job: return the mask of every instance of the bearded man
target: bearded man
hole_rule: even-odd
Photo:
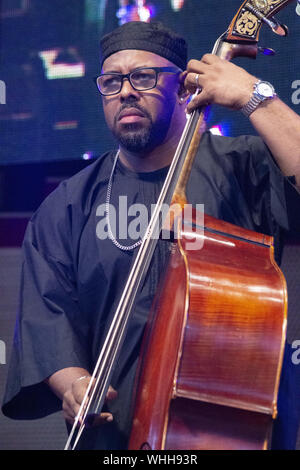
[[[37,418],[61,409],[68,423],[72,424],[77,414],[130,269],[133,257],[141,242],[134,237],[118,237],[118,226],[111,230],[114,209],[116,214],[122,213],[120,197],[126,197],[128,207],[138,203],[149,209],[156,202],[186,122],[186,113],[203,104],[217,104],[246,114],[260,136],[221,137],[203,133],[187,188],[189,204],[204,204],[205,213],[234,224],[276,237],[277,256],[281,231],[299,227],[299,217],[291,218],[288,208],[291,199],[299,205],[300,167],[300,118],[277,97],[272,86],[259,80],[243,69],[207,53],[200,61],[192,60],[187,65],[187,48],[185,40],[159,23],[126,23],[101,39],[101,73],[96,81],[102,100],[106,123],[118,142],[118,149],[106,153],[81,172],[61,184],[44,202],[29,222],[23,246],[23,259],[20,301],[14,345],[3,412],[13,418]],[[158,285],[161,271],[167,260],[167,245],[160,240],[131,318],[126,338],[113,375],[105,408],[99,417],[100,426],[87,430],[80,442],[80,449],[127,449],[131,423],[131,397],[142,337],[149,310]],[[298,416],[294,402],[290,400],[291,419],[283,429],[280,415],[281,448],[294,448]],[[202,92],[187,104],[188,97],[200,88]],[[103,237],[104,224],[110,236]],[[289,374],[284,366],[285,378]]]

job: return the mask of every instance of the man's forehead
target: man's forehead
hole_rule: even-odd
[[[139,67],[144,66],[174,66],[174,64],[163,57],[162,57],[157,54],[148,51],[140,50],[127,49],[116,52],[108,57],[103,64],[102,70],[103,72],[116,70],[117,71],[125,68],[129,70]]]

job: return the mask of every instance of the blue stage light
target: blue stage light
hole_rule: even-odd
[[[215,125],[210,128],[209,131],[214,135],[230,136],[230,126],[228,122],[222,122],[220,123]]]

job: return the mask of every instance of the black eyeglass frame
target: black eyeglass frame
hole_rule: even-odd
[[[153,89],[157,86],[158,78],[159,73],[166,73],[177,74],[181,73],[181,70],[177,68],[172,66],[168,67],[140,67],[132,71],[127,74],[123,74],[115,72],[105,73],[93,78],[98,90],[102,96],[110,96],[118,94],[122,90],[124,79],[127,78],[132,88],[137,91],[145,91]],[[131,75],[141,70],[155,70],[155,84],[149,88],[137,89],[132,83],[131,79]],[[111,76],[113,75],[121,77],[120,88],[118,91],[111,93],[106,94],[101,91],[98,85],[98,79],[103,76]]]

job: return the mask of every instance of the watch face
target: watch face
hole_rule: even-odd
[[[273,97],[274,93],[274,89],[272,85],[270,83],[266,82],[259,82],[256,88],[257,93],[263,97],[268,98]]]

